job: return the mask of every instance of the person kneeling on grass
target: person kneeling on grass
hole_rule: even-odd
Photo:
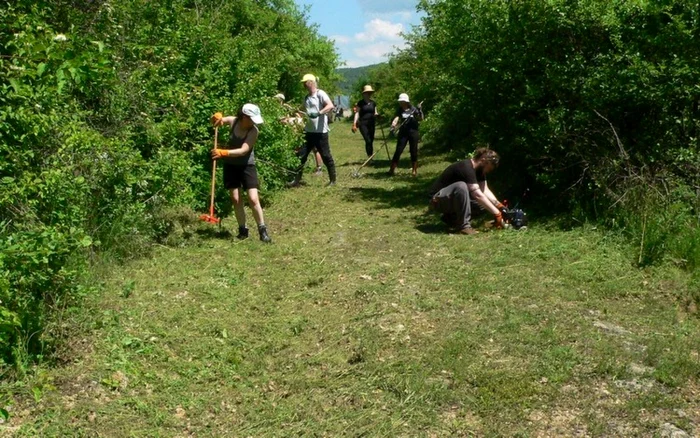
[[[478,233],[471,226],[471,218],[473,209],[483,209],[495,215],[494,227],[502,229],[504,225],[501,210],[505,207],[488,188],[486,176],[498,167],[499,157],[495,151],[487,148],[480,148],[475,151],[472,159],[463,160],[448,166],[434,183],[429,190],[430,202],[430,210],[442,213],[442,220],[459,234],[465,234],[470,235]]]
[[[266,243],[271,243],[264,220],[262,208],[260,204],[258,192],[258,178],[255,164],[254,149],[258,136],[258,130],[257,126],[263,123],[259,107],[249,103],[241,108],[236,116],[220,117],[220,114],[212,116],[211,121],[213,126],[217,127],[226,125],[230,127],[230,135],[226,148],[216,148],[211,151],[212,159],[223,162],[224,187],[230,191],[239,228],[238,239],[246,239],[249,235],[249,231],[246,225],[246,217],[242,195],[240,188],[247,191],[250,205],[255,220],[258,226],[260,240]]]

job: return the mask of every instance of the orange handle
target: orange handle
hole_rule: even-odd
[[[214,215],[214,206],[215,188],[216,172],[217,162],[215,159],[213,163],[212,176],[211,186],[210,209],[210,216],[213,217]],[[214,148],[217,149],[218,143],[218,127],[215,128]]]

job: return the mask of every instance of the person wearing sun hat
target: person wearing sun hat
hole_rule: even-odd
[[[412,175],[417,176],[417,164],[419,133],[419,121],[423,120],[423,116],[420,103],[417,108],[411,104],[409,97],[406,93],[401,93],[398,99],[399,107],[393,120],[391,126],[393,132],[397,132],[397,143],[396,150],[391,163],[389,174],[393,176],[401,155],[407,143],[410,145],[410,152],[412,164]]]
[[[247,191],[250,206],[259,231],[260,240],[266,243],[271,242],[264,220],[263,211],[260,203],[258,189],[259,185],[254,153],[254,149],[258,136],[258,126],[264,123],[259,107],[253,104],[245,103],[235,116],[223,116],[220,112],[210,118],[214,127],[229,126],[230,134],[225,148],[214,148],[211,153],[212,159],[223,162],[224,187],[230,191],[239,228],[238,239],[246,239],[249,235],[249,231],[246,225],[246,216],[241,188]]]
[[[375,134],[375,127],[376,119],[378,115],[376,102],[371,98],[375,90],[369,85],[364,85],[362,92],[363,98],[356,103],[358,110],[354,116],[354,120],[351,132],[355,133],[359,129],[365,142],[365,149],[368,157],[373,156],[373,145]]]
[[[318,79],[312,74],[305,74],[301,80],[308,93],[305,99],[305,111],[307,118],[305,129],[305,144],[299,152],[301,163],[294,180],[287,185],[291,188],[299,185],[302,179],[304,166],[310,152],[315,148],[321,155],[321,157],[328,171],[330,181],[328,185],[333,186],[336,182],[336,170],[334,161],[330,151],[329,136],[328,115],[334,108],[334,104],[325,91],[318,89],[317,84]]]

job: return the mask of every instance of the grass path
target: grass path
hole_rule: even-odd
[[[386,153],[357,180],[349,176],[364,154],[360,136],[349,134],[349,125],[336,123],[330,142],[339,167],[339,186],[325,189],[326,177],[305,176],[308,186],[280,193],[265,212],[274,244],[209,237],[183,248],[157,248],[152,254],[106,274],[100,294],[87,300],[86,312],[76,319],[86,328],[72,343],[71,362],[37,374],[27,389],[15,390],[10,423],[0,426],[0,435],[29,436],[355,436],[652,436],[673,425],[691,434],[700,434],[700,319],[687,313],[681,301],[689,286],[686,275],[671,268],[639,270],[632,266],[632,249],[611,235],[587,228],[566,232],[535,224],[528,232],[491,232],[469,237],[444,234],[437,218],[427,215],[423,190],[447,164],[440,156],[423,159],[418,178],[411,178],[405,161],[397,177],[386,178]]]

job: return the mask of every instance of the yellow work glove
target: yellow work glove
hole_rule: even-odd
[[[221,158],[223,157],[227,157],[229,153],[229,150],[223,149],[213,149],[211,152],[212,159],[216,160]]]
[[[223,114],[220,112],[218,112],[213,115],[212,116],[210,120],[213,126],[220,126],[222,122]]]

